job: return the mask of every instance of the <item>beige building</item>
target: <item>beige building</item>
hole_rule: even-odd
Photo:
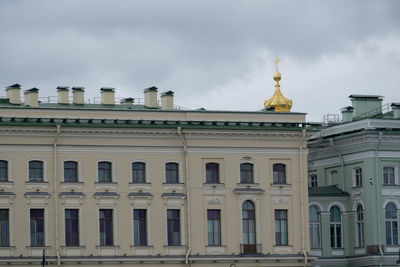
[[[0,100],[0,264],[12,264],[16,266],[37,265],[41,262],[43,250],[49,263],[53,265],[74,266],[78,264],[88,266],[137,266],[141,264],[179,266],[310,266],[308,232],[307,163],[305,113],[273,111],[273,105],[256,112],[188,110],[177,109],[173,102],[173,91],[163,93],[159,102],[157,88],[153,87],[145,89],[144,100],[128,98],[116,103],[114,88],[101,88],[101,104],[85,102],[83,88],[58,87],[58,99],[53,104],[50,98],[42,99],[36,87],[25,91],[21,100],[20,86],[16,84],[6,88],[7,97]],[[279,96],[279,80],[275,74]],[[273,102],[281,108],[285,105]]]

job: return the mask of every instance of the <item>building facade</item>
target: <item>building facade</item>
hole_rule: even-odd
[[[374,95],[351,95],[352,106],[342,108],[342,122],[335,119],[324,123],[321,130],[309,140],[308,145],[310,150],[309,159],[309,220],[311,254],[319,257],[313,266],[398,266],[399,254],[398,228],[400,201],[399,181],[400,155],[400,121],[399,104],[382,105],[382,97]]]
[[[176,109],[173,102],[173,92],[162,93],[160,104],[156,87],[145,89],[144,100],[128,98],[116,104],[114,88],[101,88],[101,103],[87,103],[84,99],[84,88],[58,87],[57,102],[41,101],[36,88],[25,90],[23,101],[20,96],[20,86],[16,84],[6,88],[7,97],[0,100],[0,264],[13,264],[17,267],[40,263],[44,250],[47,262],[53,265],[74,266],[78,265],[137,266],[142,264],[182,266],[310,266],[308,230],[307,161],[306,139],[311,135],[306,129],[305,113],[279,112],[265,108],[256,112],[238,112]]]

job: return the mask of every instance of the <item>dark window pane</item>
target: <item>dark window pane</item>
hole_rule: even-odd
[[[77,209],[66,209],[65,212],[65,245],[68,246],[79,246],[79,210]]]
[[[44,210],[42,209],[31,209],[30,212],[30,226],[31,242],[31,246],[44,246]]]
[[[102,209],[99,211],[100,223],[100,245],[103,246],[112,246],[113,244],[113,224],[112,209]]]
[[[0,163],[0,181],[7,181],[8,179],[8,163],[7,161],[1,160]]]
[[[167,210],[167,220],[168,240],[168,245],[180,245],[181,243],[180,230],[180,210]]]
[[[207,210],[207,214],[208,234],[208,245],[213,246],[217,246],[221,245],[221,227],[220,214],[220,210]]]
[[[219,164],[217,163],[207,163],[206,166],[206,183],[219,183]]]
[[[29,164],[29,181],[43,181],[43,162],[39,161],[30,161]]]
[[[99,162],[98,165],[98,181],[101,182],[112,182],[112,175],[111,162]]]
[[[285,184],[286,182],[286,168],[285,164],[273,164],[273,183],[276,184]]]
[[[176,163],[166,163],[165,168],[166,179],[166,183],[170,183],[171,184],[175,183],[179,183],[179,177],[178,164]]]
[[[134,245],[139,246],[146,246],[147,244],[147,220],[146,216],[147,210],[143,209],[135,209],[134,212]]]
[[[78,166],[77,162],[71,161],[68,161],[64,162],[64,181],[67,182],[78,182]]]
[[[240,182],[243,183],[254,183],[253,178],[253,164],[249,163],[244,163],[240,164]]]
[[[132,164],[132,182],[135,183],[143,183],[146,181],[145,174],[145,163],[139,162],[135,162],[133,163]]]
[[[2,247],[9,246],[9,210],[7,209],[0,209],[0,246]]]
[[[256,244],[256,240],[255,215],[255,209],[254,204],[250,201],[245,201],[242,206],[242,218],[243,244],[246,252],[249,245],[254,245]]]

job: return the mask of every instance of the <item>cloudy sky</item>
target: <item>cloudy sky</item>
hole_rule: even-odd
[[[281,88],[284,95],[294,100],[292,111],[308,113],[307,121],[320,121],[323,114],[338,113],[340,108],[350,104],[348,96],[352,94],[377,94],[385,96],[384,103],[400,102],[400,1],[337,0],[333,1],[288,1],[176,0],[110,1],[95,0],[35,1],[1,0],[0,8],[0,95],[5,95],[5,87],[19,82],[24,90],[34,87],[40,88],[40,96],[56,95],[56,87],[60,85],[75,86],[84,86],[86,97],[99,96],[100,87],[116,87],[116,97],[143,97],[143,88],[155,85],[162,91],[173,90],[176,94],[176,104],[193,109],[201,107],[220,110],[259,110],[274,91],[274,82],[272,78],[275,68],[273,61],[276,55],[281,59],[279,69],[282,74]]]

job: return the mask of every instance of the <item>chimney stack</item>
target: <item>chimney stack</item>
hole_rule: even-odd
[[[8,98],[10,104],[21,104],[20,91],[20,87],[22,87],[18,84],[14,84],[9,86],[6,88],[6,98]]]
[[[69,90],[67,86],[59,86],[57,87],[58,97],[58,104],[69,104],[69,94],[68,96]]]
[[[25,103],[26,106],[34,107],[38,107],[38,95],[39,89],[37,88],[32,88],[28,90],[26,90],[24,91]]]
[[[352,120],[352,116],[354,108],[350,106],[349,106],[342,108],[342,112],[341,110],[342,116],[342,122],[351,122]]]
[[[152,86],[152,87],[144,89],[144,94],[145,102],[144,106],[150,108],[158,108],[158,104],[157,97],[158,88],[154,86]]]
[[[172,91],[168,91],[161,94],[161,106],[162,110],[173,110],[174,108],[174,92]]]
[[[122,105],[133,105],[134,101],[134,99],[132,98],[125,98],[121,100],[120,103]]]
[[[101,104],[106,105],[115,105],[115,89],[110,87],[103,87],[100,89],[101,93]]]
[[[74,87],[72,88],[73,100],[73,104],[84,104],[84,87]]]

